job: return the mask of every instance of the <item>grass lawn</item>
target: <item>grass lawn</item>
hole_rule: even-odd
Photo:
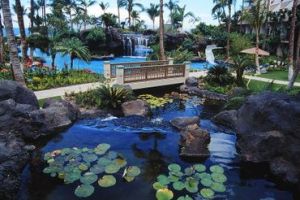
[[[39,107],[42,107],[44,104],[46,100],[47,99],[40,99],[39,101],[38,99]],[[59,100],[63,98],[60,96],[55,96],[57,97],[53,97],[49,99],[54,99]]]
[[[261,92],[267,90],[273,91],[277,91],[286,92],[286,87],[285,85],[273,84],[265,82],[258,81],[254,80],[251,80],[248,86],[248,89],[255,93],[257,92]],[[293,95],[294,94],[298,94],[300,91],[300,87],[294,87],[292,90],[288,91],[288,93]],[[247,79],[246,81],[248,81]]]
[[[270,71],[265,74],[257,75],[258,77],[269,78],[269,79],[282,80],[287,81],[288,79],[288,71]],[[296,81],[296,82],[300,82],[300,78],[299,75]]]

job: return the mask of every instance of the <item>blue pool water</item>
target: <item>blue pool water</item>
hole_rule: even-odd
[[[74,69],[89,69],[93,71],[94,72],[103,74],[104,61],[96,60],[91,60],[90,62],[86,62],[80,59],[75,59],[74,62]],[[117,57],[109,62],[113,63],[136,62],[141,62],[146,61],[146,57]],[[65,64],[69,65],[70,67],[70,57],[69,55],[63,56],[62,54],[58,53],[56,56],[55,61],[55,65],[60,69],[64,68]],[[51,58],[48,54],[43,53],[39,50],[35,50],[34,55],[34,56],[43,58],[45,61],[45,65],[47,66],[51,66]],[[203,70],[207,69],[213,65],[210,64],[205,62],[201,63],[197,63],[191,63],[191,69],[202,70]]]

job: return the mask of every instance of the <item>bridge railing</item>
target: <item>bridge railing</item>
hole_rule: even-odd
[[[152,66],[158,66],[162,65],[173,64],[173,59],[168,59],[170,60],[161,61],[157,61],[139,62],[121,63],[111,63],[108,61],[104,62],[104,74],[106,78],[116,78],[116,72],[118,65],[119,67],[121,66],[125,68],[138,68]]]

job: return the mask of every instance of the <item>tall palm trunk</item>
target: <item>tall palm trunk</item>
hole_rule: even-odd
[[[160,36],[159,42],[160,52],[160,60],[166,60],[164,45],[164,25],[163,12],[164,14],[163,7],[164,5],[163,0],[160,0],[160,29],[159,27],[160,31],[159,37]]]
[[[0,63],[3,64],[4,62],[4,47],[3,32],[2,17],[1,12],[0,14]]]
[[[21,40],[22,56],[23,64],[26,61],[27,55],[28,46],[26,40],[26,36],[24,23],[23,12],[23,8],[22,8],[20,0],[15,0],[16,8],[16,12],[18,20],[18,22],[20,33]]]
[[[87,22],[87,8],[85,8],[84,13],[84,30],[86,30]]]
[[[34,23],[34,19],[35,11],[34,4],[35,4],[34,0],[30,0],[30,30],[31,34],[33,33]],[[30,57],[33,58],[33,54],[34,50],[33,48],[30,48]]]
[[[128,9],[128,20],[129,28],[131,25],[131,14],[132,10],[130,9]]]
[[[118,24],[120,25],[121,24],[120,13],[120,7],[118,5],[117,9],[118,15]]]
[[[259,41],[260,43],[259,38],[259,34],[260,30],[257,26],[256,31],[256,47],[255,58],[255,62],[257,70],[256,72],[257,74],[261,74],[260,66],[259,61]]]
[[[13,30],[13,26],[10,8],[10,4],[9,0],[1,0],[2,8],[3,15],[5,28],[8,40],[9,51],[10,53],[10,60],[12,67],[14,78],[15,80],[25,86],[26,86],[25,81],[18,56],[18,51],[14,34]]]
[[[152,20],[153,24],[153,30],[155,30],[155,18]]]
[[[289,79],[288,89],[291,89],[293,87],[299,73],[300,69],[300,30],[299,28],[298,33],[296,48],[296,68],[295,66],[293,74],[292,76],[290,81]]]
[[[297,15],[297,0],[294,0],[293,3],[292,14],[291,27],[289,37],[289,45],[288,62],[289,62],[288,79],[290,81],[293,75],[294,71],[294,47],[295,41],[294,43],[295,37],[295,31]]]
[[[228,13],[227,28],[227,35],[228,33],[227,40],[226,55],[228,59],[230,56],[230,41],[231,25],[231,5],[229,1],[228,8]]]

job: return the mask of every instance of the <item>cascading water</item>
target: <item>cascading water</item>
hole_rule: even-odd
[[[126,56],[130,56],[145,57],[153,50],[148,46],[149,44],[149,36],[145,36],[141,34],[124,34],[123,37],[123,43],[124,55]]]

